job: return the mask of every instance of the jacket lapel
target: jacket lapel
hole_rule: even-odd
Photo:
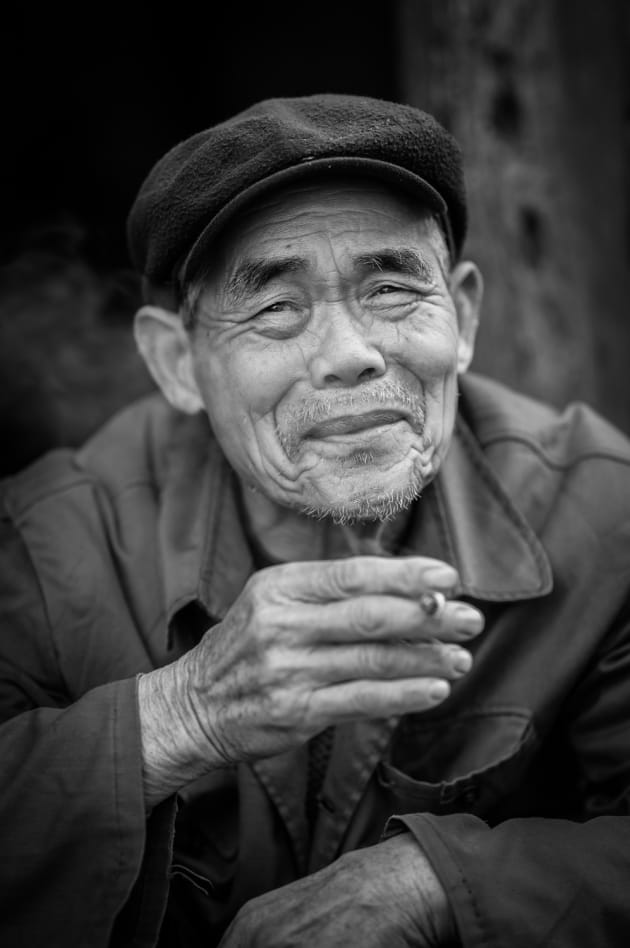
[[[377,765],[384,755],[399,718],[391,717],[387,719],[356,722],[339,726],[336,730],[333,751],[321,794],[321,801],[314,829],[307,871],[313,872],[330,863],[336,856],[353,815]]]
[[[260,781],[281,817],[290,838],[296,863],[302,873],[306,870],[309,842],[309,828],[307,823],[305,810],[307,763],[308,750],[307,745],[303,745],[283,754],[253,762],[251,768]]]
[[[458,569],[461,584],[459,593],[484,601],[503,601],[529,599],[547,594],[552,589],[552,576],[547,554],[524,516],[520,513],[486,461],[479,446],[464,422],[460,420],[447,455],[438,476],[425,492],[417,505],[405,553],[415,553],[444,559]]]

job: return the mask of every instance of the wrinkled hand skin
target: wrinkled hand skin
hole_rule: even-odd
[[[321,871],[255,899],[243,907],[221,941],[219,948],[362,948],[444,948],[458,944],[451,912],[443,890],[417,843],[406,832],[368,848],[349,853]]]
[[[420,557],[400,558],[356,557],[348,559],[292,563],[267,568],[253,575],[222,622],[208,630],[198,645],[176,662],[139,678],[138,691],[147,805],[153,805],[189,781],[213,769],[271,756],[303,743],[327,726],[362,718],[380,718],[420,711],[436,705],[448,695],[448,682],[462,676],[470,666],[470,654],[460,647],[483,627],[483,616],[470,606],[450,600],[439,616],[428,616],[418,601],[427,590],[450,591],[459,578],[454,570],[439,561]],[[446,686],[439,696],[431,693],[436,683]]]

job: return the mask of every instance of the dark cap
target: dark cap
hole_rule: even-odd
[[[409,106],[370,98],[331,94],[263,101],[229,119],[176,145],[155,165],[141,187],[128,218],[128,241],[133,265],[155,286],[171,286],[193,273],[203,256],[209,240],[240,206],[272,187],[308,176],[344,173],[369,175],[416,194],[441,219],[453,258],[459,257],[466,230],[466,204],[461,155],[457,142],[431,115]]]

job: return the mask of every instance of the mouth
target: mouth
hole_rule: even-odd
[[[387,425],[391,425],[408,420],[406,415],[400,411],[390,410],[376,410],[354,415],[345,415],[325,420],[312,427],[303,436],[310,439],[320,439],[340,435],[350,435],[370,429]]]

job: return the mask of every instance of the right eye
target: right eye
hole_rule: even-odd
[[[294,300],[278,300],[258,310],[250,320],[251,325],[253,330],[268,338],[279,339],[289,338],[298,334],[304,327],[308,319],[308,308]]]

